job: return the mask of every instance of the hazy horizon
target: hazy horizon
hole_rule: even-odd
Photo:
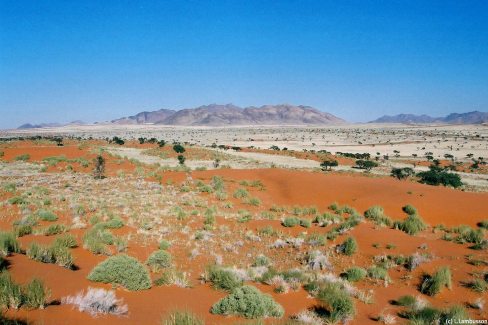
[[[123,1],[45,2],[32,1],[14,2],[0,0],[0,128],[15,128],[24,123],[66,122],[81,120],[86,122],[105,121],[163,108],[174,109],[192,108],[213,103],[223,104],[230,103],[243,107],[285,103],[311,106],[352,122],[366,122],[384,115],[407,113],[436,116],[474,111],[488,111],[488,1],[412,1],[408,2],[350,1],[284,1],[280,2],[236,1],[127,2]]]

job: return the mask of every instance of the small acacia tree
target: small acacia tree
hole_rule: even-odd
[[[320,165],[323,171],[332,170],[332,167],[335,167],[339,165],[337,160],[329,159],[331,160],[324,160]]]
[[[180,144],[176,144],[173,146],[173,150],[177,153],[183,153],[185,152],[185,148]]]
[[[178,155],[177,159],[178,159],[180,165],[183,165],[185,162],[186,158],[182,155]]]
[[[415,175],[415,173],[413,169],[409,167],[405,167],[403,168],[393,168],[391,171],[391,176],[396,178],[400,180],[402,180],[406,179],[411,176]]]
[[[98,155],[95,159],[95,167],[93,172],[95,180],[96,179],[101,179],[105,177],[104,175],[105,171],[105,160],[102,155]]]
[[[356,163],[357,167],[361,169],[365,169],[365,170],[369,171],[373,168],[378,166],[378,163],[375,162],[370,160],[357,160]]]

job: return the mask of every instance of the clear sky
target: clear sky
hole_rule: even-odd
[[[286,103],[310,105],[352,121],[367,121],[384,114],[411,113],[425,113],[436,116],[474,110],[488,111],[488,1],[447,1],[412,0],[356,1],[339,0],[295,1],[252,0],[204,1],[132,1],[116,0],[78,1],[0,0],[0,128],[16,127],[25,122],[66,122],[74,120],[101,121],[161,108],[189,108],[211,103],[232,103],[241,106]]]

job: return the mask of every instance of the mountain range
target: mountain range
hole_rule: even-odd
[[[292,125],[315,124],[319,125],[328,124],[341,124],[346,122],[342,119],[337,117],[329,113],[323,112],[309,106],[284,104],[278,105],[266,105],[259,107],[247,107],[243,108],[230,104],[222,105],[213,104],[201,106],[196,108],[183,109],[178,111],[165,109],[147,112],[142,112],[135,115],[114,120],[110,123],[119,124],[143,124],[148,123],[166,125],[199,126],[215,126],[238,125]]]
[[[477,124],[488,123],[488,112],[472,111],[473,112],[461,113],[453,113],[448,115],[444,117],[432,117],[428,115],[400,114],[392,116],[386,115],[379,118],[368,123],[393,123],[416,124],[438,123],[447,124]]]

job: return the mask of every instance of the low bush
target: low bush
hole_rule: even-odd
[[[323,305],[323,306],[327,311],[326,317],[328,321],[332,323],[336,323],[341,322],[346,323],[354,318],[355,312],[355,308],[354,303],[352,299],[338,284],[332,283],[328,283],[318,291],[317,298]]]
[[[416,175],[420,177],[419,182],[424,183],[429,185],[433,185],[437,186],[439,185],[450,186],[456,188],[462,186],[463,184],[459,175],[454,173],[447,172],[447,171],[435,165],[431,165],[429,171],[420,172]]]
[[[416,215],[418,214],[417,209],[413,206],[409,204],[410,205],[407,205],[403,207],[402,208],[403,211],[409,215]]]
[[[166,268],[171,266],[172,260],[171,254],[166,251],[162,250],[157,250],[150,255],[147,260],[146,263],[149,267],[151,267],[154,272],[158,272],[161,268]]]
[[[240,188],[236,190],[233,195],[234,198],[240,199],[249,197],[249,193],[246,189]]]
[[[287,217],[282,221],[282,225],[286,227],[292,227],[296,226],[300,224],[300,219],[299,219],[295,217]]]
[[[138,290],[149,289],[151,286],[151,281],[148,270],[136,259],[121,253],[120,255],[111,256],[96,266],[90,273],[87,278],[92,281],[115,284],[120,285],[132,291]]]
[[[358,246],[356,240],[352,237],[348,237],[342,244],[337,247],[337,251],[340,253],[348,256],[352,256],[357,250]]]
[[[167,316],[162,320],[161,324],[164,325],[204,325],[205,323],[204,321],[197,316],[191,312],[187,311],[173,311]]]
[[[31,234],[33,231],[33,229],[31,225],[25,224],[27,225],[23,225],[15,226],[14,228],[14,232],[16,237],[23,237],[23,236]]]
[[[300,219],[300,226],[304,227],[305,228],[310,228],[311,226],[311,221],[307,219]]]
[[[206,280],[212,283],[213,287],[219,290],[223,290],[230,291],[238,287],[242,286],[243,281],[236,276],[232,271],[213,265],[207,268]]]
[[[256,287],[246,285],[241,287],[236,288],[228,295],[213,305],[210,313],[224,315],[232,315],[243,316],[247,318],[276,317],[282,317],[284,313],[283,307],[274,301],[272,297],[259,291]]]
[[[58,219],[58,217],[52,212],[48,210],[40,209],[36,213],[40,220],[45,221],[57,221]]]
[[[432,276],[426,275],[425,274],[424,279],[421,284],[420,289],[421,292],[430,296],[433,296],[437,294],[445,287],[451,289],[452,285],[451,274],[449,267],[440,267]]]
[[[353,267],[348,269],[341,275],[341,276],[351,282],[356,282],[361,280],[366,277],[367,273],[367,272],[364,268],[358,267]]]
[[[23,303],[29,308],[36,309],[43,309],[47,304],[47,300],[51,292],[46,288],[41,280],[37,279],[33,279],[32,281],[25,286],[24,291]]]
[[[402,222],[395,222],[394,227],[397,229],[401,230],[410,235],[415,235],[420,232],[426,229],[428,227],[427,226],[421,217],[417,215],[410,215]]]
[[[389,281],[390,279],[389,275],[388,274],[388,270],[382,267],[376,266],[372,266],[372,267],[368,269],[368,277],[375,279]]]
[[[51,236],[59,234],[65,232],[67,229],[65,225],[59,224],[52,224],[45,228],[39,230],[39,234],[40,233],[46,236]]]
[[[477,226],[486,230],[488,230],[488,219],[486,220],[481,221],[476,225],[479,225]]]
[[[392,222],[390,218],[384,214],[384,210],[383,207],[379,206],[373,206],[371,207],[365,211],[364,215],[366,219],[368,219],[372,220],[376,224],[382,226],[391,226]]]
[[[171,247],[171,243],[169,241],[162,239],[159,243],[159,249],[162,250],[166,250]]]
[[[20,252],[20,246],[15,236],[12,232],[0,232],[0,255],[7,256],[12,253],[16,253]]]
[[[0,274],[0,307],[8,309],[10,308],[17,309],[21,306],[23,297],[22,298],[22,293],[21,286],[15,283],[12,279],[8,271],[2,271]]]

